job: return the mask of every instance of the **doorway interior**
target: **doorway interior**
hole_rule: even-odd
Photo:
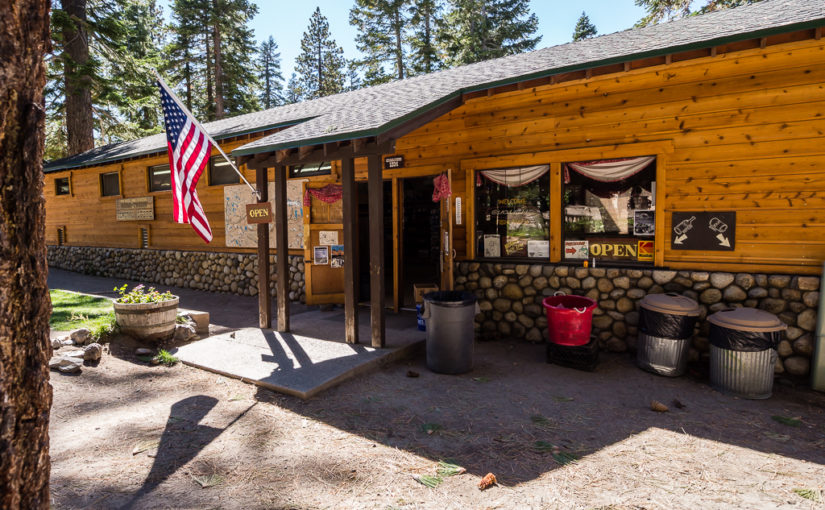
[[[405,178],[401,180],[403,212],[401,219],[401,250],[399,278],[399,299],[403,308],[415,308],[413,288],[414,284],[437,284],[440,280],[440,203],[432,201],[433,187],[432,177]]]

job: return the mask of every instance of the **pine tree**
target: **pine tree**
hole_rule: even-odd
[[[259,80],[262,86],[260,96],[260,101],[265,109],[269,109],[284,103],[283,92],[283,76],[281,70],[281,53],[277,51],[278,46],[273,37],[271,35],[267,40],[262,43],[259,52],[259,59],[258,63],[259,71]]]
[[[579,41],[588,38],[593,37],[597,35],[597,29],[591,22],[589,18],[584,11],[583,11],[576,24],[573,35],[573,41]]]
[[[410,0],[355,0],[355,4],[350,11],[349,22],[359,30],[355,38],[358,50],[366,56],[361,62],[364,67],[375,69],[381,67],[382,71],[371,73],[372,78],[364,80],[368,86],[394,79],[404,79],[407,67],[405,45],[408,20],[407,13]],[[389,65],[393,72],[387,72],[382,69],[385,64]]]
[[[304,99],[304,92],[300,81],[295,71],[291,75],[287,85],[284,97],[284,104],[292,104],[300,102]]]
[[[701,14],[709,12],[751,4],[761,0],[706,0],[703,6],[696,8],[695,3],[691,0],[636,0],[635,5],[645,8],[647,15],[635,24],[638,26],[645,26],[658,23],[663,20],[671,20],[680,18],[695,14]]]
[[[438,54],[436,36],[437,28],[441,22],[442,0],[417,0],[409,8],[411,33],[409,37],[410,55],[410,74],[424,74],[432,72],[443,67],[443,63]]]
[[[310,23],[301,40],[301,52],[295,61],[303,99],[312,99],[338,93],[344,90],[344,74],[346,62],[343,56],[343,49],[331,38],[328,21],[321,13],[318,7],[310,18]]]
[[[461,65],[524,52],[534,49],[542,36],[533,36],[538,28],[538,20],[535,14],[530,13],[529,0],[450,0],[450,10],[445,17],[440,28],[438,38],[447,55],[447,60],[450,65]]]
[[[174,34],[171,42],[167,48],[169,66],[167,70],[171,86],[176,87],[179,94],[188,109],[198,118],[205,118],[206,63],[207,57],[206,46],[202,35],[207,29],[205,21],[207,9],[206,0],[175,0],[171,5],[171,13],[172,23],[168,29]]]
[[[261,110],[258,98],[260,84],[255,65],[258,49],[250,23],[258,11],[256,5],[246,0],[213,0],[220,9],[215,13],[219,18],[218,23],[213,23],[220,31],[220,47],[215,47],[215,56],[219,55],[222,69],[220,87],[216,78],[216,99],[220,96],[223,102],[223,116],[229,116]]]
[[[349,60],[347,63],[346,87],[346,91],[351,91],[356,90],[363,87],[364,85],[363,81],[358,72],[358,69],[360,65],[358,61],[353,60]]]

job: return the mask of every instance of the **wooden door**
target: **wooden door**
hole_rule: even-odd
[[[441,283],[440,288],[443,290],[453,290],[453,264],[456,254],[453,243],[452,197],[448,197],[441,200],[441,217],[440,240],[441,248],[440,252],[441,270]],[[452,173],[452,169],[447,169],[445,172],[450,183],[450,189],[453,190]]]
[[[343,250],[348,248],[343,244],[343,200],[330,203],[326,203],[310,195],[310,206],[304,206],[304,265],[306,304],[344,304],[344,283]],[[304,183],[304,195],[307,188],[321,188],[334,182],[313,181]]]

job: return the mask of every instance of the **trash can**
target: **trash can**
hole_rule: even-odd
[[[737,308],[716,312],[707,319],[711,323],[710,334],[710,374],[711,386],[721,392],[749,399],[766,399],[771,396],[778,345],[787,326],[771,313],[753,308]]]
[[[457,291],[439,291],[426,293],[424,297],[424,308],[423,317],[426,321],[426,360],[428,368],[434,372],[448,374],[459,374],[471,371],[473,364],[474,336],[474,319],[478,310],[477,299],[472,293]]]
[[[542,304],[546,311],[549,340],[554,343],[562,345],[575,346],[586,345],[590,341],[592,314],[597,305],[595,301],[585,296],[567,295],[555,295],[543,299]]]
[[[674,293],[665,294],[647,294],[640,303],[639,330],[637,345],[637,365],[643,369],[661,375],[675,377],[684,374],[687,368],[688,352],[700,311],[698,303],[690,298]]]

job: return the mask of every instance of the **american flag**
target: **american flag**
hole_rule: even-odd
[[[196,185],[209,160],[212,145],[207,134],[201,131],[200,126],[177,100],[162,81],[158,81],[161,93],[161,100],[166,130],[168,150],[171,173],[171,181],[173,201],[173,217],[175,222],[191,224],[196,233],[208,244],[212,239],[212,232],[197,194]]]

